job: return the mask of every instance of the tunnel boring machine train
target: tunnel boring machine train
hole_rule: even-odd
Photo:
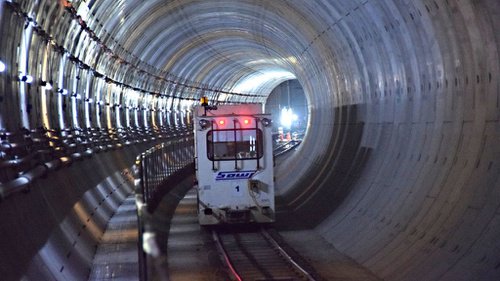
[[[272,137],[271,119],[269,114],[263,114],[261,104],[228,105],[209,106],[206,99],[202,98],[202,106],[195,106],[194,113],[195,157],[198,201],[198,216],[200,225],[212,225],[238,223],[266,223],[273,222],[275,218],[273,162]]]

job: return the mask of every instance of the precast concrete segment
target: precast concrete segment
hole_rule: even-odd
[[[132,171],[126,166],[131,165],[137,154],[150,146],[139,145],[124,151],[101,152],[90,159],[74,162],[70,167],[63,167],[34,182],[25,193],[15,194],[1,202],[0,209],[2,216],[0,223],[4,231],[1,237],[1,262],[0,270],[3,280],[87,280],[95,251],[110,218],[121,203],[132,191],[133,183]]]
[[[323,236],[330,240],[338,249],[354,258],[385,279],[394,280],[497,280],[500,257],[495,252],[499,241],[491,236],[499,233],[498,216],[499,173],[498,158],[498,82],[493,78],[498,71],[498,40],[492,28],[494,22],[498,22],[498,6],[490,1],[481,4],[447,2],[415,3],[408,12],[401,3],[386,7],[382,5],[366,6],[380,14],[390,9],[395,20],[385,23],[381,43],[401,44],[398,48],[406,46],[395,39],[409,37],[416,47],[404,60],[388,65],[382,61],[373,64],[387,68],[400,66],[402,75],[394,75],[393,79],[381,81],[372,93],[375,98],[358,118],[365,128],[360,146],[371,148],[371,154],[361,174],[353,174],[357,181],[345,195],[347,199],[319,228]],[[338,186],[342,181],[335,180],[329,183],[331,187]],[[390,55],[387,62],[403,57]],[[391,25],[405,34],[397,35],[398,31],[392,31]],[[349,30],[357,31],[354,24]]]
[[[70,280],[74,279],[79,280],[84,280],[88,277],[97,245],[101,242],[108,221],[120,204],[132,191],[132,184],[128,182],[117,173],[112,179],[107,179],[105,183],[99,184],[95,189],[87,191],[83,196],[73,207],[71,211],[68,215],[51,234],[47,241],[32,260],[23,279],[34,280],[40,280],[61,279]],[[45,270],[42,272],[38,272],[42,265]]]
[[[275,16],[282,7],[277,2],[271,11],[263,5],[256,11],[253,1],[244,1],[235,6],[232,1],[221,2],[216,6],[209,2],[182,1],[178,2],[149,1],[145,4],[129,3],[126,8],[115,7],[115,11],[103,2],[92,5],[91,12],[95,12],[97,18],[107,18],[112,14],[119,14],[129,20],[122,20],[119,25],[116,20],[109,20],[110,26],[101,20],[104,29],[109,31],[114,40],[121,37],[121,46],[133,51],[136,56],[160,69],[164,69],[177,75],[197,81],[212,79],[214,75],[224,75],[223,80],[216,83],[215,88],[228,88],[221,84],[232,80],[231,76],[240,77],[245,73],[271,69],[289,69],[295,60],[286,50],[292,44],[308,40],[288,40],[290,36],[298,34],[293,26],[280,26],[281,20]],[[205,71],[214,67],[223,68],[210,72],[209,76],[198,71]],[[252,26],[263,29],[259,35],[249,30]],[[258,21],[265,17],[269,22],[263,25]],[[89,19],[89,26],[93,27],[95,23]],[[291,8],[288,13],[299,13]],[[274,42],[279,33],[280,42]],[[301,50],[305,46],[297,46],[297,50]],[[267,87],[263,91],[269,91],[273,88]],[[254,36],[260,36],[256,43]],[[275,81],[274,86],[282,81]],[[148,18],[142,17],[148,13]]]
[[[17,1],[21,14],[3,6],[1,28],[0,57],[8,69],[0,75],[0,128],[14,130],[21,126],[38,127],[48,123],[51,127],[80,126],[110,127],[129,126],[147,126],[162,120],[176,120],[191,103],[180,98],[196,99],[203,95],[220,102],[258,102],[287,76],[276,76],[254,81],[252,96],[220,94],[237,88],[249,77],[285,70],[297,78],[303,87],[309,104],[309,124],[306,137],[296,153],[276,169],[277,202],[284,218],[293,218],[297,227],[314,227],[326,240],[383,279],[394,280],[498,280],[500,275],[499,238],[499,143],[500,81],[499,49],[500,3],[495,0],[419,0],[291,1],[287,0],[177,1],[26,1]],[[46,93],[37,81],[30,86],[17,78],[25,72],[45,81],[53,81],[57,88]],[[67,51],[59,52],[41,38],[35,27],[39,27]],[[86,65],[104,75],[108,80],[80,67]],[[148,93],[164,93],[176,98],[161,99]],[[69,90],[68,97],[56,95],[58,88]],[[80,93],[83,99],[71,101],[71,92]],[[96,37],[92,39],[89,32],[82,32],[83,22]],[[159,79],[151,74],[168,78],[174,83]],[[72,7],[80,18],[68,12]],[[81,113],[71,110],[73,103]]]

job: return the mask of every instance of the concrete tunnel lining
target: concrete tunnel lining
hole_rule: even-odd
[[[263,102],[274,87],[293,76],[300,80],[309,103],[309,122],[306,136],[299,150],[275,170],[280,218],[289,227],[312,227],[334,246],[382,278],[389,280],[494,280],[500,278],[500,236],[499,123],[500,78],[499,48],[500,4],[493,0],[471,1],[369,1],[249,1],[88,1],[2,1],[0,28],[8,37],[0,43],[0,60],[7,65],[7,72],[1,74],[0,130],[14,131],[22,126],[32,128],[50,124],[52,128],[79,126],[103,127],[144,126],[168,123],[179,116],[203,94],[215,102]],[[114,115],[99,105],[95,107],[68,100],[67,109],[59,99],[47,96],[49,103],[44,105],[40,79],[74,92],[80,91],[86,98],[124,105],[124,111]],[[26,17],[15,14],[6,2],[12,2],[67,51],[63,54],[51,53],[30,24],[23,30]],[[260,82],[248,92],[237,86],[250,76],[275,72],[283,73]],[[71,6],[96,35],[105,49],[81,31],[81,22],[68,11]],[[73,65],[68,54],[115,82],[106,81]],[[32,87],[18,81],[19,71],[31,73],[37,80]],[[31,226],[47,234],[54,227],[52,222],[46,226]],[[0,207],[10,214],[17,208],[5,202]],[[105,93],[124,92],[123,96],[100,94],[103,87],[111,87]],[[18,57],[18,47],[28,51],[25,57]],[[80,109],[76,117],[70,103]],[[35,52],[39,48],[47,48],[46,54]],[[136,113],[141,106],[152,110]],[[57,181],[49,176],[46,185]],[[151,94],[168,96],[164,100]],[[33,230],[28,226],[21,231]]]

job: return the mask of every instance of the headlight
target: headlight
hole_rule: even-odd
[[[261,121],[262,124],[266,127],[270,126],[272,124],[272,120],[271,120],[267,118],[262,118]]]
[[[199,125],[202,130],[204,130],[208,128],[210,124],[210,121],[209,121],[205,119],[200,119],[199,121]]]

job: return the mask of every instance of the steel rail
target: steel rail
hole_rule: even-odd
[[[317,280],[294,260],[279,244],[268,232],[268,231],[263,228],[261,230],[262,235],[275,247],[275,249],[279,251],[283,258],[285,258],[287,262],[294,266],[295,270],[296,269],[306,277],[307,277],[307,280],[311,281],[315,281]]]
[[[296,141],[292,140],[287,142],[286,143],[279,146],[274,149],[273,153],[275,157],[278,157],[289,152],[293,149],[297,147],[301,142],[302,141]],[[290,145],[289,147],[285,147],[288,145]]]
[[[269,243],[275,251],[274,252],[277,256],[279,255],[281,259],[290,266],[295,269],[296,273],[306,278],[310,281],[317,281],[318,279],[314,278],[311,273],[310,273],[296,262],[276,240],[263,228],[261,228],[260,231],[253,233],[259,233],[263,240]],[[217,248],[221,255],[226,265],[229,269],[232,279],[240,281],[244,280],[241,274],[237,270],[237,265],[233,263],[229,254],[226,250],[223,243],[216,230],[212,230],[212,236]]]
[[[230,258],[227,253],[219,237],[218,233],[214,230],[212,232],[213,238],[219,251],[222,255],[226,264],[230,270],[233,275],[233,276],[237,281],[241,281],[243,280],[237,272],[232,263]]]

